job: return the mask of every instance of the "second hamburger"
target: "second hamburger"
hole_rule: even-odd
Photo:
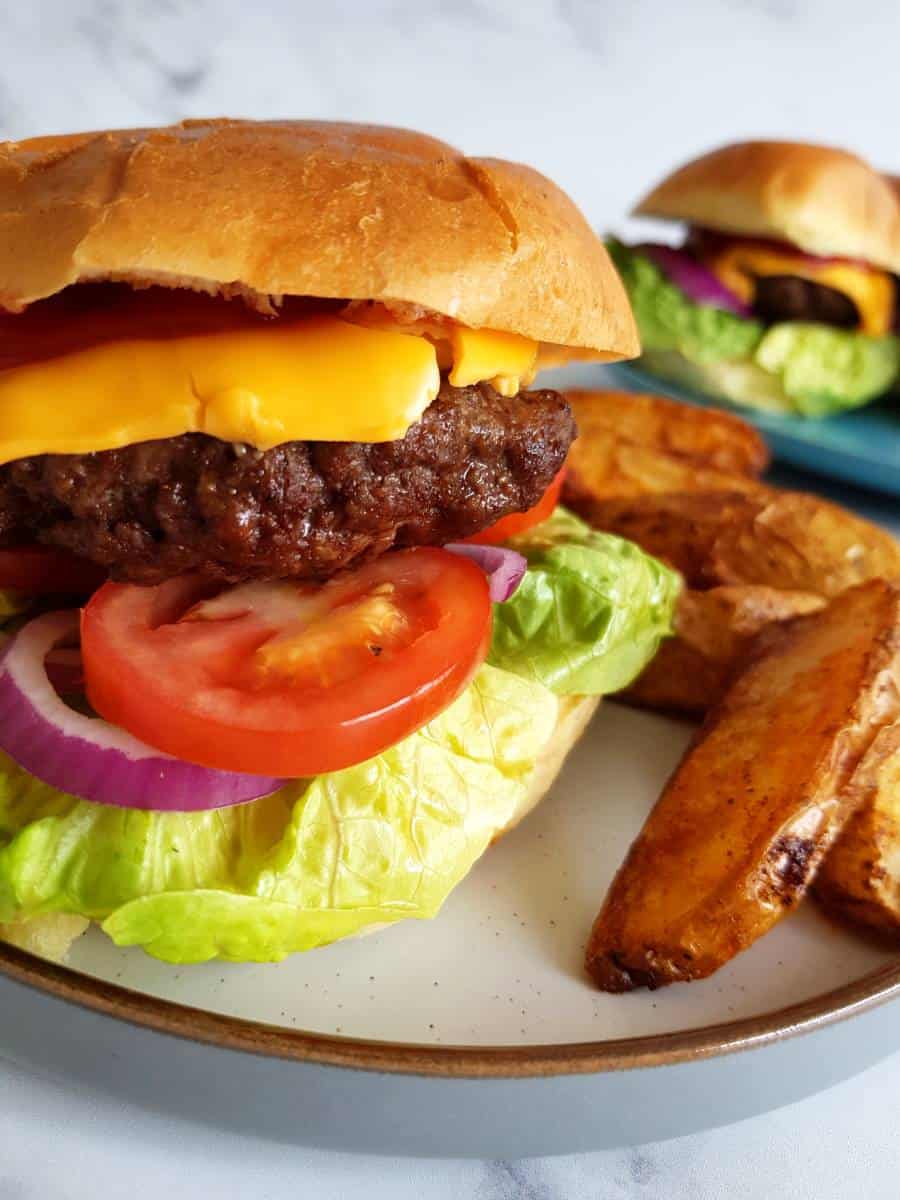
[[[817,418],[862,405],[888,390],[900,372],[896,276],[900,269],[900,201],[887,180],[860,158],[840,149],[786,142],[747,142],[726,146],[687,163],[662,181],[636,206],[635,215],[674,220],[686,225],[686,237],[680,248],[651,242],[629,247],[612,240],[609,248],[628,288],[641,333],[644,367],[655,375],[748,406]]]

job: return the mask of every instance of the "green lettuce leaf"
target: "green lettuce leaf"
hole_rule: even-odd
[[[694,303],[648,258],[614,239],[608,239],[607,247],[627,290],[639,329],[643,351],[677,351],[692,362],[705,363],[744,358],[751,356],[763,334],[763,324],[714,307]]]
[[[683,387],[743,406],[765,411],[783,413],[792,411],[792,402],[785,392],[778,377],[766,371],[751,359],[700,364],[691,361],[675,351],[651,351],[641,356],[640,364],[648,373]]]
[[[412,917],[431,918],[522,802],[534,764],[555,725],[558,701],[538,683],[486,665],[463,695],[430,724],[375,759],[307,782],[291,782],[271,797],[211,813],[150,813],[83,802],[47,787],[0,755],[0,924],[56,912],[100,919],[107,934],[119,945],[139,945],[152,955],[170,962],[198,962],[217,957],[239,961],[273,961],[376,925]]]
[[[804,416],[817,417],[860,406],[888,389],[900,373],[900,341],[892,335],[876,337],[814,323],[786,322],[769,327],[754,354],[754,362],[777,378],[793,409]]]
[[[507,602],[495,608],[493,640],[488,660],[501,668],[540,682],[559,694],[610,694],[628,685],[655,655],[661,639],[672,632],[673,611],[680,584],[677,574],[632,543],[611,534],[597,532],[560,506],[549,520],[509,543],[528,559],[528,569],[516,592]]]

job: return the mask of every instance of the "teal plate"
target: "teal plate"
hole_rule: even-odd
[[[816,420],[781,415],[732,405],[665,381],[632,365],[617,364],[605,370],[628,389],[661,393],[682,401],[703,406],[725,408],[738,413],[765,435],[776,459],[811,472],[900,497],[900,399],[881,401],[861,409],[834,417]]]

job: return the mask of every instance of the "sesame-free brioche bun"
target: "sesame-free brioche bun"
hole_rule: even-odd
[[[495,159],[470,159],[442,141],[401,129],[312,121],[244,121],[191,120],[166,128],[97,132],[0,143],[0,306],[15,312],[76,282],[104,280],[182,287],[244,297],[263,308],[286,294],[414,304],[472,326],[514,332],[546,344],[576,349],[589,357],[622,358],[639,353],[638,337],[624,289],[603,246],[573,202],[551,182],[528,167]]]
[[[751,141],[726,146],[694,159],[667,177],[640,202],[634,214],[678,220],[733,234],[782,239],[813,255],[859,259],[886,270],[900,272],[900,198],[885,177],[859,157],[841,149],[791,142]]]

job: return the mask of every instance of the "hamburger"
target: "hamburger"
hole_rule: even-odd
[[[272,960],[405,918],[431,918],[491,842],[542,797],[602,695],[627,685],[670,629],[676,577],[633,544],[590,530],[556,503],[575,422],[563,396],[531,384],[543,364],[633,356],[639,346],[626,294],[605,250],[569,198],[530,168],[494,159],[469,159],[441,141],[403,130],[344,124],[205,120],[163,128],[48,137],[0,146],[0,591],[6,627],[0,684],[0,916],[5,938],[56,956],[93,920],[116,942],[173,962]]]
[[[815,418],[863,405],[890,389],[900,373],[900,344],[897,337],[897,275],[900,270],[900,199],[888,181],[861,158],[837,148],[786,142],[753,141],[729,145],[695,159],[668,176],[639,203],[633,215],[680,222],[685,231],[681,245],[607,243],[627,286],[644,345],[641,365],[654,375],[743,405]]]

